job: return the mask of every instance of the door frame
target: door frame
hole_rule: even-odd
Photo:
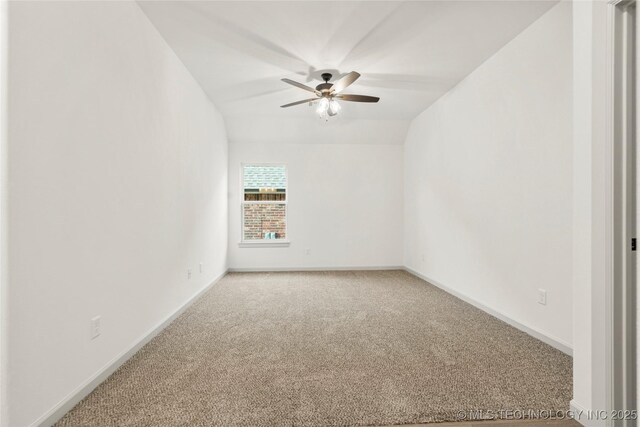
[[[609,232],[608,255],[612,267],[610,271],[607,307],[607,353],[606,368],[609,380],[607,393],[609,410],[637,410],[637,333],[636,252],[631,251],[632,238],[636,239],[637,159],[636,110],[637,96],[636,78],[637,72],[637,41],[636,0],[609,0],[607,15],[608,25],[606,107],[606,145],[611,157],[610,173],[611,209],[607,223]],[[610,418],[608,424],[615,426],[632,426],[632,420],[614,420]]]

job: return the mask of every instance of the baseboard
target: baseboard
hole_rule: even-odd
[[[573,419],[578,422],[582,425],[586,427],[604,427],[610,424],[610,422],[606,420],[598,419],[594,419],[594,411],[587,409],[582,405],[572,399],[570,402],[570,409]]]
[[[234,272],[300,272],[323,271],[367,271],[390,270],[404,270],[404,266],[343,266],[341,267],[287,267],[265,268],[229,268],[229,272],[233,273]]]
[[[476,307],[514,327],[555,348],[571,356],[573,354],[571,345],[561,340],[546,334],[519,322],[500,312],[488,307],[472,298],[448,287],[406,266],[402,268],[409,273],[439,288]]]
[[[59,420],[78,403],[83,399],[153,338],[157,335],[207,291],[226,275],[229,270],[227,269],[209,284],[199,291],[186,302],[177,310],[145,334],[130,348],[114,358],[84,383],[82,384],[46,413],[34,422],[30,426],[48,427],[53,425]]]

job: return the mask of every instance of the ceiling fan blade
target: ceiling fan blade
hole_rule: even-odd
[[[337,93],[341,91],[356,81],[360,76],[360,74],[354,71],[352,71],[333,84],[330,90],[335,93]]]
[[[320,96],[321,94],[320,92],[313,88],[297,82],[283,77],[282,81],[284,82],[300,88],[314,93]]]
[[[380,98],[378,97],[369,96],[361,95],[346,94],[342,95],[338,95],[335,97],[344,101],[359,102],[375,103],[378,102]]]
[[[287,104],[281,106],[281,108],[285,108],[301,104],[315,101],[321,98],[309,98],[311,99],[306,99],[304,100],[291,103]]]

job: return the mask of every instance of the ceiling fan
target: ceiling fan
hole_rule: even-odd
[[[341,107],[336,100],[355,102],[361,102],[374,103],[378,102],[380,98],[371,96],[348,94],[342,94],[341,91],[353,83],[360,77],[359,73],[352,71],[334,83],[329,83],[332,77],[331,73],[323,73],[321,76],[324,82],[313,88],[289,79],[283,77],[282,81],[313,93],[317,96],[315,97],[283,105],[280,108],[285,108],[306,103],[312,103],[319,100],[317,111],[321,117],[334,116],[340,111]]]

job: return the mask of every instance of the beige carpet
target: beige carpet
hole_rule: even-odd
[[[243,273],[227,275],[169,327],[154,339],[61,420],[60,426],[323,426],[378,425],[458,420],[458,411],[515,409],[568,410],[572,384],[572,358],[419,279],[400,271],[368,272]]]

